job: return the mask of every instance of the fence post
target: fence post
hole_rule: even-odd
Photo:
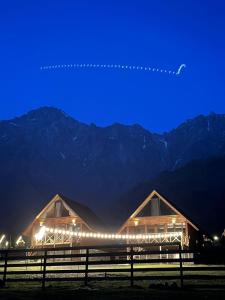
[[[42,290],[46,289],[45,288],[45,284],[46,274],[46,269],[47,255],[47,250],[45,250],[44,253],[43,265],[43,269],[42,284]]]
[[[130,249],[130,265],[131,269],[130,276],[131,277],[130,280],[131,287],[133,287],[134,283],[134,278],[133,274],[134,276],[133,272],[134,274],[133,267],[133,246],[131,246]]]
[[[85,286],[89,285],[88,284],[88,270],[89,256],[89,250],[87,247],[86,252],[86,256],[85,271]]]
[[[180,284],[182,289],[184,285],[183,278],[183,268],[182,253],[182,248],[180,243],[179,245],[179,256],[180,270]]]
[[[7,272],[8,258],[8,252],[6,249],[5,256],[4,266],[3,277],[3,287],[4,287],[6,282]]]

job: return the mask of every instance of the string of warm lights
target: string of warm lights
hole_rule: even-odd
[[[175,238],[182,237],[183,233],[181,232],[160,233],[144,234],[117,234],[113,233],[107,234],[109,233],[81,232],[77,232],[66,230],[54,228],[50,228],[45,226],[43,226],[35,236],[35,237],[37,241],[41,241],[46,233],[68,235],[72,237],[87,238],[101,239],[122,240],[145,240],[161,238]]]

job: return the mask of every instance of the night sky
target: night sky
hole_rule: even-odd
[[[188,118],[212,112],[225,113],[225,0],[204,0],[132,1],[63,0],[13,1],[1,1],[0,10],[0,58],[1,62],[0,81],[0,119],[9,119],[41,106],[57,106],[80,121],[104,126],[116,122],[128,124],[138,123],[151,130],[160,132],[169,130]],[[165,74],[135,71],[84,69],[41,71],[39,66],[55,64],[70,64],[72,63],[121,64],[154,66],[165,69],[177,70],[180,64],[185,63],[187,67],[179,78]]]

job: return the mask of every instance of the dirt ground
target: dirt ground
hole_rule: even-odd
[[[10,287],[0,289],[0,300],[25,300],[46,299],[53,300],[64,299],[62,300],[72,299],[87,300],[85,299],[96,300],[102,300],[106,299],[110,300],[131,299],[129,300],[138,299],[165,300],[169,299],[178,300],[193,300],[197,299],[200,300],[205,299],[210,300],[221,299],[225,299],[225,286],[224,290],[220,289],[216,289],[212,290],[208,289],[179,289],[174,290],[158,289],[143,288],[139,286],[136,286],[132,288],[124,287],[118,287],[114,289],[110,288],[97,288],[93,286],[89,287],[75,287],[71,286],[65,287],[48,286],[43,292],[39,287],[18,287],[14,288]]]

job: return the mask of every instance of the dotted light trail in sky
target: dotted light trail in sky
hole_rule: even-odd
[[[78,69],[82,68],[86,68],[111,69],[117,69],[129,71],[135,71],[135,70],[139,71],[152,72],[165,73],[171,75],[176,75],[174,76],[180,75],[182,71],[186,66],[185,64],[181,64],[177,70],[178,71],[175,71],[153,67],[143,66],[126,65],[116,64],[65,64],[61,65],[48,65],[40,67],[41,70],[46,70],[65,69],[69,69],[74,68]]]

